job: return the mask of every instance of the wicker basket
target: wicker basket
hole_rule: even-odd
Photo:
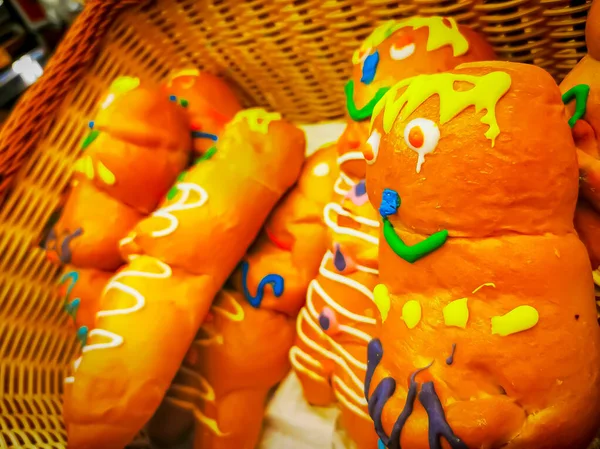
[[[579,0],[298,0],[90,0],[46,68],[46,73],[24,96],[0,133],[0,448],[64,448],[66,436],[61,419],[61,394],[65,368],[79,347],[53,286],[60,272],[35,245],[43,227],[67,185],[86,126],[104,89],[117,75],[128,74],[160,81],[170,69],[189,64],[226,77],[236,88],[247,105],[256,104],[278,110],[291,120],[309,122],[338,118],[344,115],[343,85],[349,74],[352,52],[378,22],[415,14],[452,16],[484,33],[502,58],[543,66],[559,79],[585,54],[584,29],[588,3]]]

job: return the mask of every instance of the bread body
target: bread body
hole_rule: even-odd
[[[417,77],[397,84],[374,112],[373,132],[379,135],[375,161],[367,168],[367,188],[374,207],[380,208],[383,224],[379,258],[380,279],[389,292],[381,310],[382,325],[376,339],[370,342],[366,393],[372,406],[370,411],[380,438],[388,448],[426,449],[442,442],[453,448],[585,449],[593,438],[600,421],[600,329],[596,321],[592,284],[586,252],[571,225],[578,191],[577,155],[558,89],[549,75],[539,68],[513,63],[488,62],[465,64],[443,74]],[[409,258],[424,240],[434,245],[415,259]],[[389,208],[390,191],[400,196],[394,208]]]

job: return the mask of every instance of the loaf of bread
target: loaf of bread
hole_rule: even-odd
[[[288,353],[293,343],[295,334],[295,318],[304,301],[308,284],[317,272],[321,254],[326,248],[326,229],[322,217],[322,209],[330,199],[334,182],[338,177],[335,146],[328,146],[307,159],[298,182],[271,214],[260,235],[230,280],[231,287],[221,290],[172,385],[163,403],[151,421],[148,430],[153,441],[163,447],[170,447],[185,440],[188,430],[195,429],[194,447],[198,449],[253,449],[258,442],[268,393],[289,371]]]
[[[468,63],[448,72],[414,77],[396,84],[375,109],[367,154],[374,156],[367,170],[367,192],[382,221],[379,266],[381,286],[376,287],[382,325],[369,345],[365,393],[380,443],[389,448],[585,449],[595,435],[600,421],[600,334],[593,298],[594,290],[586,251],[572,227],[578,192],[577,156],[559,89],[549,74],[534,66],[502,62]]]
[[[153,211],[188,163],[191,147],[190,124],[185,109],[174,103],[158,89],[140,84],[138,78],[120,77],[112,84],[95,120],[90,123],[92,129],[82,145],[82,154],[75,164],[75,174],[71,189],[59,219],[46,239],[45,247],[60,262],[82,268],[94,268],[112,272],[124,263],[118,251],[119,242],[144,216]]]
[[[86,343],[65,384],[64,411],[70,449],[122,449],[148,421],[159,406],[205,317],[215,296],[257,235],[269,212],[298,177],[304,157],[305,142],[303,132],[274,114],[259,110],[242,111],[227,125],[211,158],[202,158],[181,177],[156,211],[139,223],[131,234],[121,241],[121,249],[129,262],[110,279],[101,297],[94,328],[89,331]]]
[[[366,370],[366,348],[377,327],[377,311],[373,289],[378,284],[378,261],[379,225],[378,214],[369,203],[365,186],[365,162],[362,149],[369,136],[369,119],[376,104],[396,81],[421,73],[434,73],[452,68],[463,62],[496,58],[492,49],[482,37],[467,27],[458,25],[453,18],[435,17],[415,17],[395,22],[388,22],[377,28],[354,54],[352,76],[345,89],[349,119],[346,128],[337,145],[341,174],[335,187],[336,199],[325,207],[324,218],[330,229],[328,249],[322,260],[318,275],[310,284],[306,304],[299,314],[297,342],[289,354],[294,368],[302,384],[306,398],[311,404],[326,405],[336,400],[342,409],[341,422],[352,439],[363,449],[376,449],[377,440],[363,394],[363,387]]]

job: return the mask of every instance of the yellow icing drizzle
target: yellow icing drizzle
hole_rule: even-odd
[[[116,181],[115,175],[100,161],[98,161],[96,167],[97,173],[101,181],[108,185],[114,185]]]
[[[174,73],[171,75],[167,83],[167,87],[172,87],[174,79],[185,76],[190,77],[196,77],[200,76],[200,71],[196,69],[191,68],[189,69],[184,69]],[[183,84],[183,88],[187,89],[192,87],[196,80],[192,80],[184,85]]]
[[[539,313],[534,307],[527,305],[523,305],[517,307],[509,312],[502,316],[496,316],[491,319],[492,330],[492,334],[497,334],[501,336],[506,336],[527,330],[535,326],[539,320]]]
[[[238,112],[232,121],[231,124],[239,123],[240,121],[245,120],[249,126],[250,130],[258,133],[267,134],[269,125],[273,121],[280,120],[282,116],[278,113],[270,113],[261,108],[251,108]]]
[[[130,91],[135,89],[135,88],[139,87],[140,83],[140,79],[138,78],[124,76],[116,79],[111,85],[109,89],[110,92],[116,94],[122,94]]]
[[[465,329],[469,318],[468,299],[466,298],[462,298],[453,301],[446,305],[443,310],[444,321],[446,326],[450,326],[457,327]]]
[[[480,286],[473,290],[472,294],[474,294],[476,293],[483,288],[486,287],[496,288],[496,285],[493,283],[485,283],[481,285]]]
[[[402,309],[402,319],[406,324],[409,329],[413,329],[420,322],[422,315],[422,311],[421,306],[419,302],[415,300],[408,300],[404,305]]]
[[[485,133],[486,138],[492,140],[492,148],[500,131],[496,118],[496,104],[504,96],[511,86],[511,77],[507,72],[496,71],[480,76],[452,73],[447,72],[443,73],[416,76],[399,82],[391,89],[375,107],[372,117],[371,129],[376,118],[383,110],[383,127],[385,132],[389,133],[394,123],[398,117],[402,120],[408,117],[429,98],[435,95],[439,95],[440,107],[440,124],[447,123],[470,106],[475,106],[476,113],[485,108],[486,113],[481,119],[482,123],[490,126]],[[470,89],[465,91],[455,91],[454,82],[467,82],[474,86]],[[406,87],[405,91],[396,99],[398,92]]]
[[[374,299],[376,305],[381,315],[382,322],[385,322],[388,316],[390,308],[390,302],[389,291],[387,287],[383,284],[379,284],[374,287],[373,291]]]
[[[92,159],[88,156],[87,156],[83,158],[82,166],[83,170],[83,171],[85,175],[89,180],[93,180],[94,178],[94,168]]]
[[[240,304],[231,296],[231,294],[225,291],[222,291],[223,296],[227,299],[228,303],[227,306],[231,305],[234,310],[227,310],[227,308],[221,307],[214,305],[211,309],[213,313],[217,314],[236,322],[242,321],[244,319],[245,315],[244,311]]]
[[[445,18],[450,25],[450,29],[444,22],[444,17],[437,16],[431,17],[420,17],[416,16],[402,20],[398,22],[393,21],[389,21],[376,28],[365,40],[361,46],[353,55],[352,63],[357,64],[360,60],[360,53],[370,48],[374,48],[378,46],[386,39],[398,30],[407,27],[411,27],[416,30],[424,27],[428,27],[429,31],[426,51],[433,51],[447,45],[452,46],[454,57],[463,55],[468,52],[469,46],[468,40],[461,33],[454,18]]]

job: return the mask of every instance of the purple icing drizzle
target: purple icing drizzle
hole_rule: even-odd
[[[430,367],[433,363],[412,373],[410,379],[406,401],[403,409],[396,421],[389,436],[385,432],[382,422],[383,407],[395,391],[396,383],[392,377],[385,377],[378,385],[369,399],[369,393],[373,374],[382,359],[383,351],[381,341],[376,338],[369,342],[367,353],[367,370],[365,380],[365,397],[368,402],[368,412],[374,422],[375,431],[383,444],[389,449],[401,449],[400,440],[402,430],[413,411],[419,385],[416,381],[417,374]],[[440,436],[444,436],[453,449],[469,449],[466,445],[455,435],[445,419],[442,407],[433,387],[433,382],[426,382],[418,398],[425,408],[429,418],[429,443],[431,449],[442,449],[439,440]]]
[[[357,197],[362,197],[360,196],[366,195],[366,181],[363,179],[358,182],[354,187],[354,192]]]
[[[453,343],[452,346],[452,351],[450,356],[446,359],[446,363],[447,365],[451,365],[453,364],[456,347],[456,343]]]
[[[419,396],[419,400],[425,409],[429,419],[429,444],[431,449],[442,449],[440,440],[443,436],[448,442],[452,449],[468,449],[468,447],[461,439],[456,436],[447,421],[439,398],[435,390],[433,382],[427,382],[423,385]]]
[[[321,328],[326,331],[328,330],[330,326],[330,322],[329,318],[322,313],[319,316],[319,323]]]
[[[338,272],[343,272],[346,268],[347,264],[346,263],[345,258],[340,249],[340,245],[336,243],[335,248],[334,261],[334,265]]]
[[[66,236],[61,243],[61,253],[59,257],[62,262],[66,264],[70,263],[72,258],[72,254],[69,246],[71,241],[75,238],[81,235],[83,232],[82,228],[78,228],[72,233]]]

